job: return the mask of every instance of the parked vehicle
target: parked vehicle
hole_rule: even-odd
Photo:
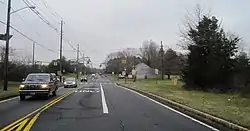
[[[125,78],[125,76],[121,74],[120,75],[119,73],[118,78],[121,79]]]
[[[77,82],[75,78],[71,77],[70,78],[66,78],[64,84],[64,88],[72,88],[70,87],[76,88],[77,86]]]
[[[86,78],[81,78],[81,82],[87,82],[87,78],[85,77]]]
[[[48,99],[51,94],[54,96],[56,96],[56,92],[58,88],[58,86],[55,78],[51,74],[47,73],[32,73],[28,75],[25,80],[19,87],[19,90],[20,100],[25,100],[26,96],[42,96]]]

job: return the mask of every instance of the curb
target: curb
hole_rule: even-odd
[[[12,98],[19,96],[19,94],[12,94],[14,95],[10,95],[5,97],[0,98],[0,101],[2,101]]]
[[[127,86],[121,85],[123,84],[116,83],[117,85],[122,86],[126,88],[130,89],[137,92],[149,97],[164,104],[169,105],[174,108],[178,110],[183,110],[185,112],[189,112],[188,114],[192,116],[195,115],[196,115],[200,118],[197,119],[203,119],[201,120],[205,121],[204,118],[210,121],[210,123],[214,123],[214,122],[218,124],[222,125],[227,128],[238,131],[250,131],[250,130],[246,128],[230,122],[214,116],[200,111],[189,107],[173,101],[167,99],[157,95],[150,93],[137,89],[132,88]]]

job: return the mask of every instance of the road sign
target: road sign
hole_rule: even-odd
[[[124,71],[122,71],[122,75],[125,76],[126,74],[126,72]]]
[[[135,76],[136,74],[137,73],[135,69],[132,70],[132,75]]]
[[[126,59],[123,59],[122,62],[122,64],[126,64]]]
[[[173,77],[172,80],[172,84],[175,88],[178,83],[178,78],[177,77]]]
[[[59,76],[63,76],[62,75],[61,71],[57,71],[57,75]]]
[[[0,40],[2,40],[6,41],[7,39],[7,38],[6,34],[0,34]],[[9,40],[12,36],[14,35],[9,35]]]
[[[155,75],[158,75],[159,74],[159,70],[157,69],[155,69]]]

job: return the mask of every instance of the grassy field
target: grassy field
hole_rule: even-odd
[[[75,79],[77,75],[74,73],[69,73],[63,76],[68,77],[75,77]],[[79,75],[79,79],[81,77],[84,77],[84,75]]]
[[[242,97],[238,94],[220,94],[191,90],[186,90],[181,87],[181,83],[179,82],[177,86],[173,88],[172,81],[170,80],[163,80],[165,81],[158,80],[156,85],[156,80],[149,79],[147,80],[140,80],[135,83],[128,81],[127,81],[126,85],[124,80],[119,80],[119,83],[125,85],[142,90],[144,91],[153,93],[161,96],[168,99],[188,106],[193,108],[213,115],[224,119],[243,126],[250,128],[250,99],[244,98]]]
[[[69,73],[64,76],[68,77],[76,77],[76,74],[74,73]]]
[[[4,84],[0,83],[1,84],[0,89],[0,100],[6,99],[11,97],[16,96],[20,93],[18,92],[19,88],[19,84],[21,83],[17,82],[9,82],[8,90],[7,91],[3,91],[3,86],[2,85]]]

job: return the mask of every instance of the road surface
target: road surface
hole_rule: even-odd
[[[38,131],[207,131],[218,130],[214,128],[167,107],[139,94],[116,85],[117,84],[111,82],[107,77],[95,79],[89,78],[90,80],[86,83],[82,83],[75,89],[65,89],[63,88],[58,91],[58,96],[49,100],[30,99],[22,102],[17,99],[11,100],[0,104],[0,127],[7,130],[14,129]],[[53,104],[41,108],[40,107],[49,102]],[[33,114],[28,115],[38,108]],[[66,96],[64,95],[65,93],[69,93]],[[24,117],[27,113],[28,117]],[[61,99],[59,99],[61,95]]]

